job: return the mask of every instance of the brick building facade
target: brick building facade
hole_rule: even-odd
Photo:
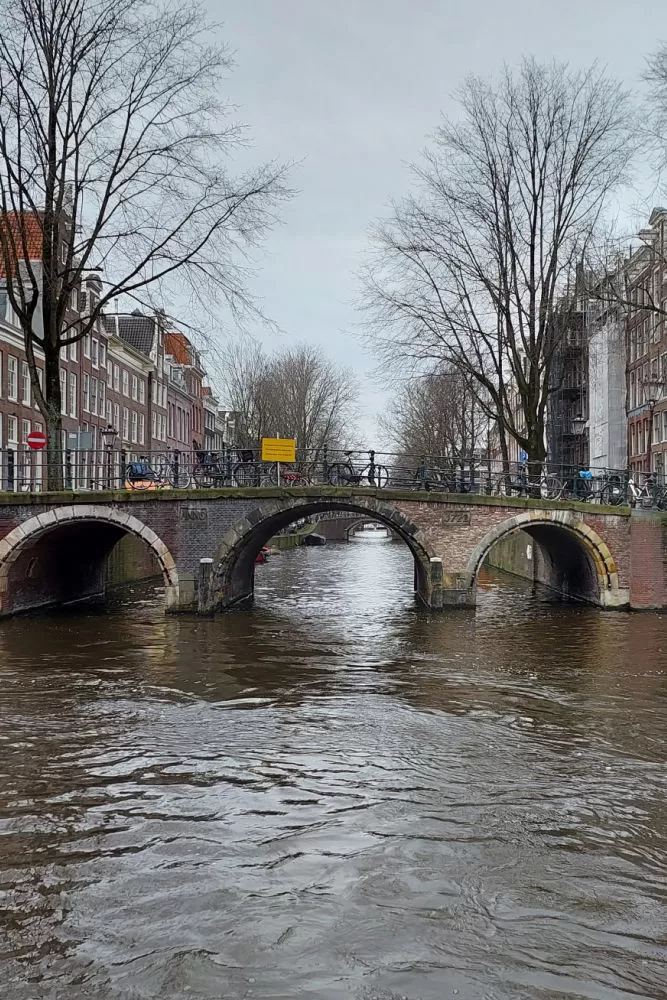
[[[659,208],[652,211],[648,228],[639,233],[642,245],[628,261],[628,294],[626,351],[628,430],[628,465],[634,473],[656,473],[664,483],[667,470],[667,328],[664,316],[658,310],[667,308],[667,210]]]
[[[62,350],[60,366],[66,486],[87,489],[93,481],[103,480],[108,469],[103,432],[110,427],[116,431],[112,458],[113,478],[119,476],[121,462],[171,447],[190,452],[194,442],[204,444],[203,370],[199,356],[188,340],[165,330],[162,317],[135,312],[105,315],[88,336]],[[30,431],[44,431],[44,421],[35,403],[21,333],[6,296],[0,293],[0,490],[39,488],[44,480],[45,452],[31,452],[25,442]],[[90,304],[90,297],[101,293],[100,279],[92,276],[78,295],[76,305],[83,315]],[[166,352],[166,343],[188,359],[186,364]]]

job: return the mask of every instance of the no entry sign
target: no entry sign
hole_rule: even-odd
[[[46,435],[40,431],[33,431],[27,436],[26,441],[29,448],[33,450],[41,450],[46,446],[47,442]]]

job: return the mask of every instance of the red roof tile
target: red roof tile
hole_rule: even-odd
[[[188,365],[192,364],[190,352],[190,343],[186,337],[181,333],[176,331],[165,332],[164,345],[165,352],[173,357],[178,364]]]
[[[27,260],[40,260],[42,255],[42,228],[41,219],[35,212],[23,215],[23,224],[27,248]],[[7,213],[4,217],[0,215],[0,229],[10,234],[13,239],[16,253],[19,259],[26,259],[23,251],[20,218],[16,213]],[[5,277],[4,256],[0,248],[0,277]],[[11,239],[9,253],[12,254]]]

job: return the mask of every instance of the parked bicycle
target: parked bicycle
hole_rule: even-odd
[[[214,451],[209,452],[199,451],[195,453],[196,459],[192,474],[195,484],[199,488],[222,488],[234,485],[242,487],[265,485],[260,480],[260,464],[255,461],[254,452],[250,449],[240,449],[236,451],[224,454]]]
[[[655,507],[663,511],[667,506],[667,489],[659,485],[652,475],[648,475],[643,485],[635,481],[634,477],[630,477],[628,481],[628,500],[631,507],[639,506],[643,508],[648,508]]]
[[[469,468],[452,466],[448,467],[434,466],[423,461],[412,475],[411,479],[407,484],[410,489],[419,488],[427,491],[457,493],[462,494],[471,492],[471,472]]]
[[[623,476],[614,473],[595,476],[590,469],[579,469],[565,484],[564,494],[570,498],[584,502],[598,502],[608,505],[616,506],[626,502],[626,493]]]
[[[154,490],[167,488],[186,489],[190,484],[190,474],[186,464],[172,453],[164,457],[158,457],[150,461],[145,457],[129,462],[125,468],[125,487],[134,490]]]
[[[537,477],[529,476],[527,463],[517,463],[513,469],[500,475],[495,484],[495,494],[509,496],[515,495],[530,497],[539,497],[555,500],[560,499],[564,491],[564,483],[556,476],[547,472],[543,472]]]
[[[369,452],[369,463],[362,466],[355,466],[352,460],[353,451],[344,452],[347,461],[334,463],[327,467],[327,479],[330,484],[336,486],[359,486],[386,487],[389,481],[389,471],[386,466],[376,464],[374,460],[374,452]]]

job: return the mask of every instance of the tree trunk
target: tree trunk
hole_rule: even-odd
[[[500,424],[499,429],[499,437],[502,462],[502,471],[504,476],[508,475],[510,471],[509,449],[508,448],[507,439],[504,427]]]
[[[540,483],[542,478],[544,461],[546,457],[546,450],[544,444],[544,435],[542,426],[538,428],[534,427],[529,431],[527,444],[528,460],[527,465],[528,477],[530,485],[529,495],[538,499],[541,495]]]
[[[62,425],[59,353],[53,357],[47,348],[45,359],[44,387],[45,403],[45,413],[42,409],[46,427],[47,448],[46,489],[50,491],[60,491],[64,490],[63,471]]]

